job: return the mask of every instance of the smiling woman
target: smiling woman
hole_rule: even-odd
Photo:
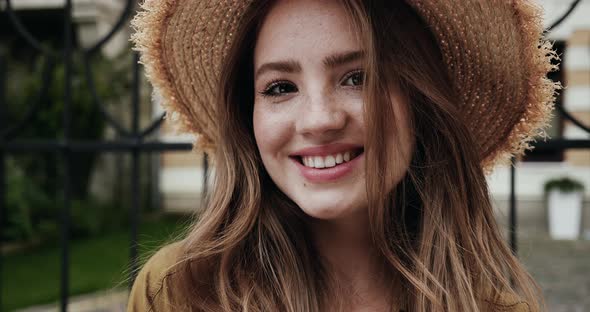
[[[205,209],[186,238],[161,249],[143,268],[135,281],[129,303],[129,311],[463,311],[539,311],[543,301],[538,287],[506,245],[496,225],[484,173],[513,155],[520,155],[534,136],[541,133],[550,114],[555,86],[545,78],[554,54],[541,38],[540,12],[529,2],[467,0],[458,4],[445,1],[280,0],[276,1],[218,0],[212,1],[148,0],[134,22],[137,32],[134,38],[151,81],[165,99],[165,106],[181,129],[198,135],[197,146],[209,152],[215,160],[216,179]]]

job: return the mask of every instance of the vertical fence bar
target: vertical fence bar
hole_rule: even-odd
[[[515,168],[516,164],[516,160],[513,156],[511,160],[510,173],[510,201],[509,222],[510,244],[513,254],[517,255],[517,226],[516,203],[515,180],[516,171]]]
[[[6,176],[5,163],[5,156],[3,147],[0,143],[0,312],[3,306],[2,295],[3,284],[2,282],[4,274],[3,273],[3,267],[2,244],[4,237],[4,221],[6,200],[5,199],[6,190],[5,183]],[[6,98],[5,94],[6,86],[6,63],[4,55],[0,55],[0,125],[1,125],[5,125],[5,108]],[[0,142],[1,142],[5,139],[0,136]],[[0,126],[0,131],[3,128]]]
[[[70,152],[69,148],[70,122],[71,91],[72,87],[72,21],[71,23],[72,5],[71,0],[66,0],[65,6],[64,31],[64,63],[65,75],[64,79],[63,124],[63,135],[64,147],[61,151],[62,160],[64,169],[63,176],[64,185],[63,188],[63,205],[61,215],[61,245],[62,251],[61,258],[61,281],[60,290],[61,294],[60,303],[60,311],[67,312],[69,291],[69,267],[70,261],[69,257],[70,215]]]
[[[6,195],[5,179],[6,175],[5,164],[5,156],[4,151],[0,145],[0,250],[2,250],[2,242],[4,238],[4,221],[6,198],[5,193]],[[0,253],[0,311],[2,311],[3,304],[2,295],[2,290],[4,286],[2,282],[4,274],[3,271],[4,268],[3,263],[3,256],[1,252]],[[2,105],[1,100],[0,101],[0,105]]]
[[[138,267],[138,232],[140,213],[140,200],[139,181],[140,177],[139,172],[139,151],[137,146],[132,147],[132,175],[131,179],[132,197],[132,205],[130,213],[131,233],[130,252],[131,282],[130,286],[132,285],[137,273]],[[133,73],[132,96],[132,128],[133,134],[138,141],[141,140],[139,132],[139,116],[140,112],[139,101],[140,76],[139,69],[139,52],[133,52]]]

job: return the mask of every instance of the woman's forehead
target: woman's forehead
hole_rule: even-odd
[[[317,59],[323,59],[328,55],[338,54],[347,51],[356,51],[361,50],[351,26],[350,20],[345,9],[339,1],[331,0],[322,1],[306,0],[282,0],[275,3],[263,20],[256,42],[255,55],[255,66],[257,62],[280,61],[287,59],[298,59],[302,58]]]

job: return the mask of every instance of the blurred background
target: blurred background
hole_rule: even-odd
[[[131,50],[129,20],[138,9],[134,0],[0,0],[0,311],[124,311],[129,282],[134,278],[132,273],[149,254],[166,242],[182,234],[193,214],[199,210],[210,171],[206,157],[190,149],[191,137],[176,134],[163,118],[158,99],[153,98],[136,53]],[[567,86],[559,96],[556,110],[549,133],[552,140],[538,142],[534,151],[515,161],[515,165],[497,168],[488,178],[498,220],[505,231],[505,237],[544,290],[550,311],[590,311],[590,1],[542,0],[548,33],[562,59],[559,70],[549,76]]]

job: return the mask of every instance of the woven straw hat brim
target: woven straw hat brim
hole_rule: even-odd
[[[550,43],[543,38],[542,9],[529,0],[474,0],[448,1],[406,0],[429,25],[440,46],[449,75],[460,98],[458,104],[464,113],[463,117],[477,142],[483,168],[489,173],[499,163],[508,163],[511,157],[522,155],[534,139],[547,137],[545,130],[552,116],[555,94],[560,85],[549,80],[546,73],[557,68],[551,61],[558,58]],[[136,31],[132,37],[136,49],[141,52],[141,60],[156,92],[160,94],[167,115],[180,131],[195,134],[197,148],[211,150],[215,145],[217,133],[215,115],[215,98],[220,78],[220,69],[226,57],[241,17],[253,0],[147,0],[131,23]]]

